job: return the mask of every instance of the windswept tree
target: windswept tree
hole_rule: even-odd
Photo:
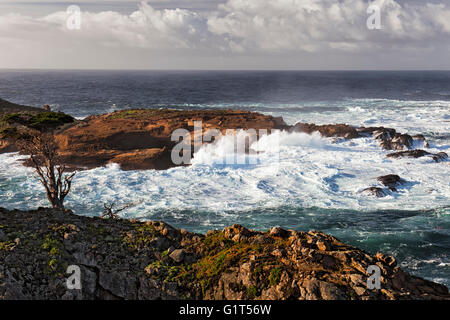
[[[30,161],[39,176],[40,180],[46,191],[47,197],[53,208],[61,211],[65,211],[64,204],[64,200],[70,191],[72,182],[75,172],[66,174],[67,168],[62,162],[57,149],[57,146],[51,133],[41,133],[20,139],[17,143],[17,145],[20,151],[30,156]]]

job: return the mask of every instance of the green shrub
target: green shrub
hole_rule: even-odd
[[[253,299],[255,299],[258,295],[258,289],[256,287],[252,285],[253,286],[248,287],[247,289],[246,298],[250,300]]]
[[[280,281],[281,279],[282,269],[278,267],[277,267],[273,269],[272,268],[269,278],[269,282],[270,286],[272,286],[277,285]]]
[[[39,130],[52,129],[67,123],[71,123],[75,119],[71,116],[63,113],[57,112],[51,112],[47,111],[34,114],[22,113],[16,113],[8,114],[3,117],[1,121],[9,125],[14,124],[19,124],[35,129]]]
[[[57,127],[64,124],[73,122],[74,118],[71,116],[63,113],[51,112],[43,112],[35,115],[30,118],[28,122],[29,123],[29,127],[41,130],[50,127]]]

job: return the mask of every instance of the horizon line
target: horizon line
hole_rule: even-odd
[[[1,68],[0,66],[0,71],[170,71],[179,72],[188,71],[199,71],[224,72],[228,71],[232,72],[241,71],[275,71],[280,72],[282,71],[287,72],[291,71],[296,72],[334,72],[332,71],[341,72],[398,72],[405,71],[403,72],[419,71],[424,72],[428,71],[437,72],[439,71],[444,72],[449,72],[450,68],[448,69],[200,69],[202,68],[196,69],[169,69],[147,68],[140,69],[134,68],[126,69],[128,68]]]

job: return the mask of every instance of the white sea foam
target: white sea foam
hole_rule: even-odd
[[[349,141],[335,141],[323,138],[317,133],[313,134],[278,132],[264,136],[250,148],[256,151],[244,164],[227,164],[230,157],[235,157],[234,137],[224,137],[212,144],[204,145],[195,155],[190,167],[173,168],[165,171],[123,171],[116,165],[79,172],[74,181],[73,191],[67,199],[68,205],[88,213],[97,214],[103,202],[136,200],[141,202],[134,212],[150,212],[163,209],[190,209],[215,211],[230,214],[260,207],[269,208],[285,205],[370,211],[380,209],[428,209],[448,206],[450,197],[450,162],[435,163],[430,157],[415,159],[395,159],[385,158],[388,151],[382,150],[372,138],[362,138]],[[350,99],[336,111],[273,113],[282,116],[291,124],[299,121],[318,123],[347,123],[356,125],[393,127],[401,132],[424,133],[429,136],[444,136],[441,140],[432,141],[429,151],[450,153],[450,142],[447,137],[450,131],[448,117],[450,101],[401,101],[381,99]],[[0,201],[4,207],[15,208],[33,207],[47,204],[38,179],[28,177],[33,175],[32,169],[21,166],[17,155],[3,154],[0,158]],[[375,177],[393,173],[397,174],[407,181],[395,194],[387,190],[388,196],[384,198],[375,198],[362,194],[362,190],[370,186],[381,186]],[[423,143],[415,146],[423,148]],[[246,135],[242,130],[239,135]]]
[[[430,136],[449,135],[450,131],[450,101],[407,101],[384,99],[350,99],[339,103],[335,109],[327,111],[320,108],[314,109],[310,112],[297,112],[293,111],[279,112],[269,112],[275,116],[282,116],[288,124],[294,124],[299,121],[319,124],[340,123],[345,123],[357,126],[382,126],[394,128],[400,132],[414,134],[419,134],[423,133]]]
[[[194,157],[192,166],[175,168],[163,171],[123,171],[115,165],[79,172],[74,181],[74,188],[67,200],[68,206],[73,206],[95,214],[103,202],[115,200],[120,201],[136,200],[141,201],[136,211],[148,213],[158,209],[186,209],[209,210],[221,212],[237,212],[259,207],[274,207],[289,204],[307,207],[354,209],[365,211],[380,209],[429,209],[448,205],[450,197],[450,167],[449,162],[435,163],[431,158],[409,159],[390,159],[385,156],[387,152],[381,149],[372,138],[364,138],[335,143],[316,134],[278,132],[264,137],[251,147],[261,151],[256,164],[227,165],[222,161],[214,161],[230,154],[233,150],[229,138],[220,139],[213,144],[202,147]],[[3,206],[13,208],[34,207],[47,204],[38,179],[28,178],[33,171],[20,165],[17,161],[21,156],[4,154],[0,156],[0,201]],[[375,198],[359,193],[365,188],[372,186],[381,186],[376,179],[378,175],[396,173],[408,182],[395,193],[390,193],[384,198]],[[449,151],[448,147],[429,151]]]

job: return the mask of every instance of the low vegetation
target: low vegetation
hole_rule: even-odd
[[[57,112],[45,111],[46,112],[35,113],[37,114],[23,113],[14,113],[6,114],[1,120],[4,124],[13,125],[18,124],[23,126],[41,131],[47,131],[58,127],[67,123],[75,122],[72,116],[62,113]]]

